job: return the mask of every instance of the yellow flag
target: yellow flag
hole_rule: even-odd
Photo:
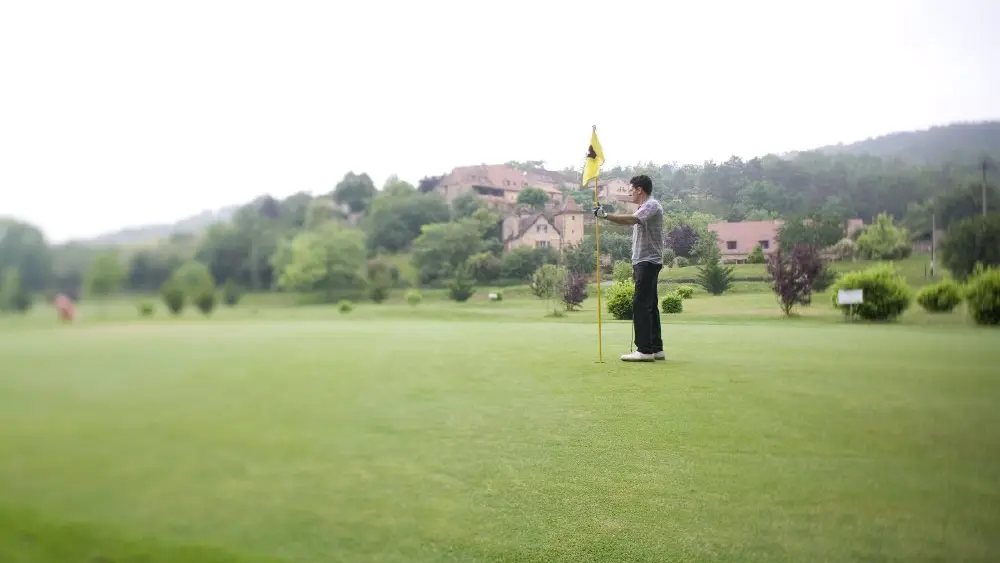
[[[596,127],[593,127],[590,144],[588,148],[586,163],[584,169],[582,183],[581,185],[586,186],[592,180],[598,177],[600,167],[605,161],[603,150],[596,134]]]

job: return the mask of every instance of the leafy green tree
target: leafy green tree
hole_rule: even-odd
[[[128,274],[127,270],[116,250],[108,250],[96,255],[87,273],[85,283],[87,294],[94,297],[105,298],[120,291]]]
[[[370,177],[366,173],[358,174],[349,171],[337,185],[332,194],[335,202],[347,206],[352,213],[358,213],[367,210],[370,204],[376,195],[377,191]]]
[[[332,199],[324,197],[319,197],[310,201],[306,210],[305,229],[314,230],[324,224],[341,218],[342,214]]]
[[[785,221],[779,229],[777,235],[779,246],[789,248],[800,245],[807,245],[821,249],[826,248],[835,244],[844,237],[846,225],[842,218],[824,216],[817,213],[811,216],[794,216]]]
[[[448,285],[449,297],[456,302],[464,302],[471,298],[475,291],[475,283],[470,271],[464,264],[456,269],[453,276]]]
[[[375,198],[365,222],[365,229],[368,234],[368,246],[371,251],[381,250],[395,253],[407,249],[420,234],[424,225],[449,222],[451,211],[446,201],[436,193],[422,194],[413,189],[400,194],[382,194]]]
[[[546,302],[546,308],[554,312],[558,312],[553,305],[553,301],[560,297],[565,291],[568,271],[566,269],[552,264],[545,264],[536,270],[531,277],[530,287],[533,295]]]
[[[40,291],[46,288],[52,280],[53,268],[53,255],[41,230],[30,224],[10,218],[0,217],[0,276],[8,268],[18,269],[20,283],[30,291]]]
[[[413,195],[419,193],[416,187],[409,183],[401,180],[395,175],[391,175],[386,181],[382,189],[382,194],[388,196],[393,197]]]
[[[453,220],[460,220],[471,216],[480,209],[488,207],[486,203],[479,195],[471,191],[459,195],[452,200]]]
[[[189,260],[180,266],[171,276],[171,281],[184,291],[186,296],[193,301],[198,296],[207,290],[215,290],[216,282],[209,268],[204,264],[196,260]]]
[[[363,232],[335,223],[326,223],[316,230],[303,232],[296,236],[291,245],[290,260],[281,273],[278,284],[281,288],[290,291],[322,291],[331,302],[337,289],[354,286],[363,281],[367,256]]]
[[[22,283],[20,271],[17,267],[8,267],[3,270],[2,277],[0,277],[0,312],[4,311],[11,312],[25,312],[29,310],[33,304],[33,298],[31,292],[27,286]]]
[[[868,226],[858,238],[856,242],[858,254],[864,258],[872,260],[888,260],[904,258],[911,254],[912,248],[908,231],[904,228],[895,226],[893,218],[887,214],[883,213],[878,215],[872,225]]]
[[[549,195],[542,190],[534,187],[529,186],[523,189],[518,193],[517,204],[526,206],[536,210],[542,210],[549,201],[550,199]]]
[[[483,223],[471,217],[456,222],[429,224],[423,226],[421,234],[413,242],[411,260],[418,272],[422,284],[449,277],[473,255],[481,251],[483,244],[482,237],[485,231]]]
[[[949,227],[943,240],[940,245],[942,263],[956,279],[964,280],[975,271],[977,263],[987,267],[1000,266],[1000,213],[993,213],[986,216],[976,216],[956,222]]]

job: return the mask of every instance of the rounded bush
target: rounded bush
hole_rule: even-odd
[[[926,286],[917,293],[916,298],[917,303],[925,310],[932,313],[941,313],[953,311],[962,301],[962,291],[960,286],[952,280],[948,279],[932,285]]]
[[[631,320],[633,317],[633,307],[632,302],[634,294],[635,288],[634,284],[630,282],[616,282],[606,290],[607,310],[616,320]]]
[[[349,300],[343,299],[338,302],[338,310],[342,313],[348,313],[352,311],[354,307],[353,303]]]
[[[863,293],[863,303],[853,306],[854,314],[863,320],[874,321],[885,321],[894,320],[909,308],[912,300],[911,291],[902,277],[889,265],[878,265],[865,270],[843,274],[832,287],[831,300],[834,306],[840,308],[845,315],[850,315],[851,306],[837,304],[837,294],[839,290],[861,289]]]
[[[145,300],[141,301],[137,304],[138,313],[143,317],[148,317],[153,315],[154,311],[154,304],[149,301]]]
[[[168,281],[164,285],[161,291],[165,303],[169,311],[175,315],[179,315],[182,311],[185,305],[186,298],[186,294],[183,287],[179,284],[174,282]]]
[[[614,282],[629,282],[633,281],[633,271],[632,264],[628,261],[620,260],[614,262],[612,276]]]
[[[238,303],[242,297],[243,293],[243,289],[236,282],[230,279],[223,284],[223,300],[226,305],[232,307]]]
[[[675,314],[682,313],[683,309],[683,298],[674,292],[673,294],[666,294],[661,301],[661,309],[664,314]]]
[[[694,294],[694,289],[689,286],[680,286],[675,290],[675,294],[679,296],[682,299],[689,299],[693,298]]]
[[[966,301],[971,316],[976,323],[982,325],[1000,325],[1000,269],[992,268],[988,270],[982,270],[970,277],[966,291]]]
[[[495,301],[503,301],[503,293],[501,290],[497,290],[495,293],[496,297]]]
[[[678,256],[675,260],[676,267],[681,268],[686,267],[690,264],[690,260],[686,257]]]
[[[217,301],[215,289],[206,287],[197,292],[194,297],[194,302],[197,308],[206,316],[210,315],[214,309]]]
[[[421,292],[415,289],[411,289],[406,292],[404,297],[406,302],[411,306],[415,306],[419,304],[422,300]]]

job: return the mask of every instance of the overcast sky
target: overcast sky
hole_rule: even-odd
[[[126,226],[173,221],[200,211],[246,201],[262,193],[328,192],[347,171],[368,172],[379,186],[393,172],[411,182],[464,165],[541,158],[552,168],[580,165],[594,123],[611,165],[651,161],[698,162],[805,148],[956,121],[1000,117],[1000,0],[633,1],[591,2],[585,0],[272,2],[198,0],[166,2],[0,1],[0,215],[13,215],[41,226],[52,241],[93,235]]]

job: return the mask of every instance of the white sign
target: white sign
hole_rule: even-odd
[[[839,305],[854,305],[863,303],[863,289],[853,289],[851,290],[839,290],[837,298]]]
[[[488,296],[489,300],[494,301],[497,299],[497,294],[495,293],[489,293]]]

